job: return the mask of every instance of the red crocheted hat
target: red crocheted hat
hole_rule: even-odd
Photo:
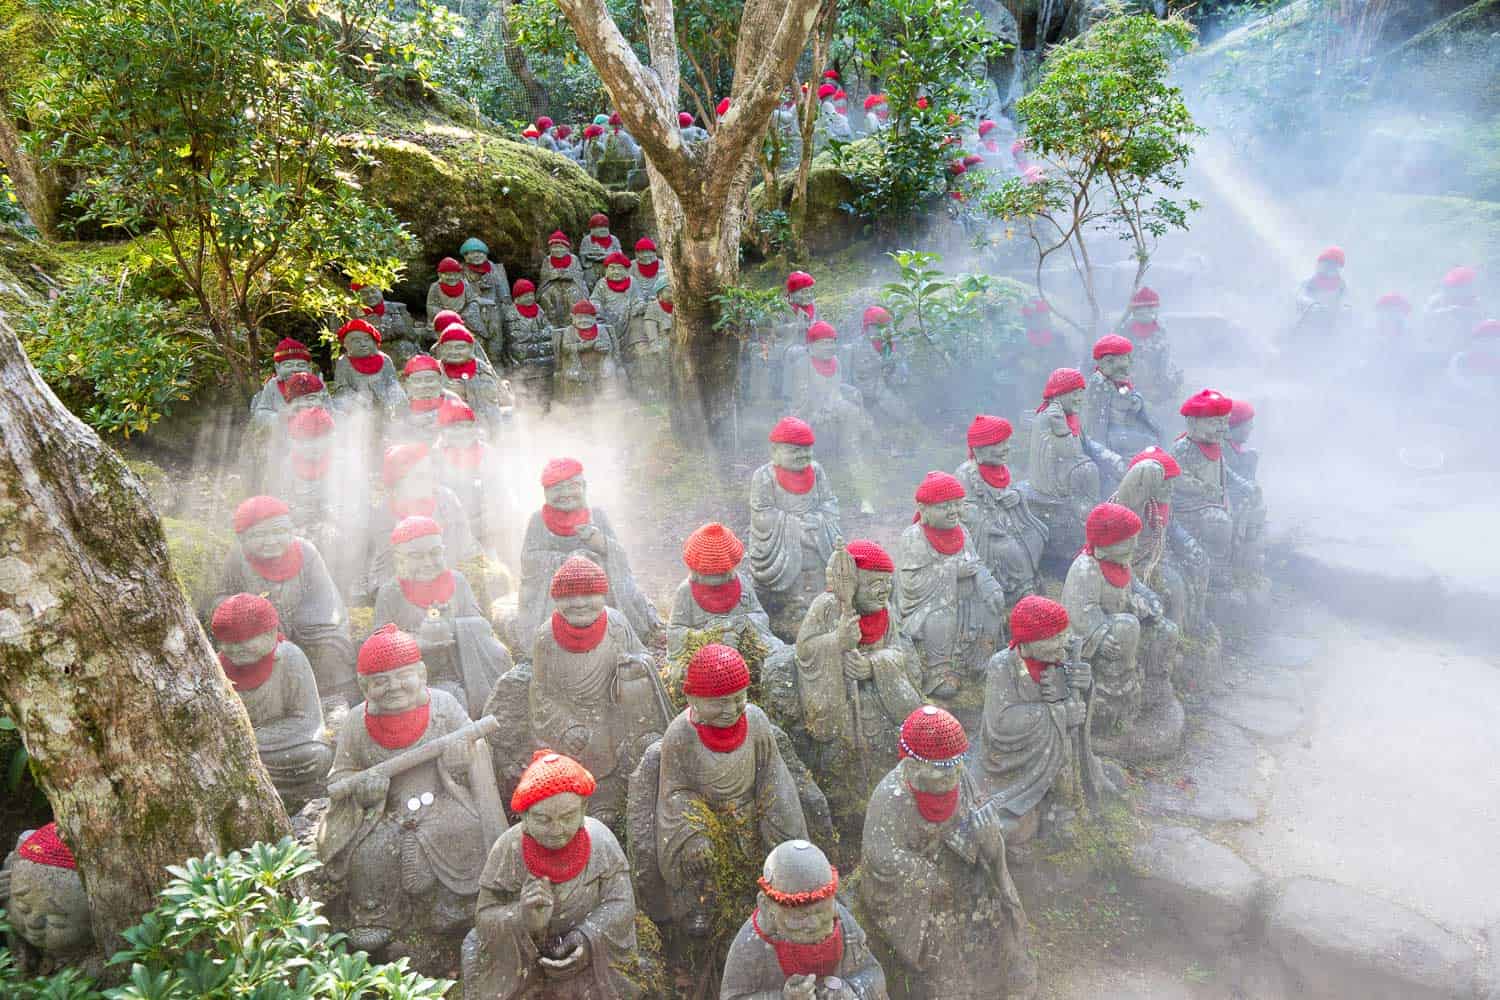
[[[439,426],[448,426],[458,423],[476,421],[474,411],[465,403],[451,399],[444,399],[440,405],[437,420]]]
[[[837,330],[830,324],[821,320],[815,322],[808,327],[805,336],[806,343],[811,343],[821,340],[837,338]]]
[[[441,274],[458,273],[462,273],[462,265],[457,259],[450,257],[446,257],[441,260],[437,266],[437,272]]]
[[[511,798],[511,810],[516,813],[523,813],[537,803],[561,793],[571,793],[586,798],[592,795],[597,786],[596,779],[582,764],[571,758],[547,749],[539,749],[534,752],[530,763],[523,772]]]
[[[635,243],[634,248],[636,252],[648,251],[651,252],[656,252],[658,248],[652,239],[648,237],[642,237]]]
[[[812,427],[804,421],[798,418],[789,416],[781,419],[773,428],[769,436],[769,442],[805,446],[812,446],[815,442],[815,436]]]
[[[876,324],[890,324],[893,320],[891,313],[883,307],[878,305],[872,305],[864,310],[862,317],[862,326],[866,328]]]
[[[927,764],[951,765],[969,749],[969,742],[961,723],[948,711],[932,705],[924,705],[910,713],[902,724],[899,745],[899,757],[911,757]]]
[[[629,259],[623,252],[615,251],[606,256],[601,264],[606,267],[616,265],[628,267],[630,263]]]
[[[980,414],[974,418],[967,432],[967,443],[970,448],[994,445],[1008,440],[1013,435],[1013,428],[1010,422],[1002,417]]]
[[[593,315],[597,315],[598,309],[591,300],[583,299],[575,303],[570,310],[573,315],[580,315],[584,314]]]
[[[1143,286],[1133,294],[1129,304],[1132,308],[1138,307],[1159,306],[1160,302],[1160,295],[1148,286]]]
[[[853,559],[857,569],[876,572],[893,573],[895,569],[893,560],[881,546],[871,540],[857,539],[847,543],[846,550]]]
[[[547,243],[549,248],[554,245],[560,244],[571,247],[571,242],[567,234],[560,230],[556,230],[549,235],[547,239]]]
[[[1060,368],[1053,371],[1047,380],[1042,396],[1043,400],[1049,400],[1057,396],[1086,388],[1086,381],[1079,369],[1067,368]]]
[[[1382,294],[1377,300],[1376,308],[1380,310],[1391,310],[1407,314],[1411,312],[1412,306],[1404,296],[1396,292]]]
[[[383,459],[382,472],[382,481],[386,487],[392,487],[407,475],[414,466],[429,455],[429,445],[419,442],[393,446],[386,449]]]
[[[713,575],[731,572],[738,566],[744,555],[744,545],[730,529],[718,522],[710,522],[692,532],[684,545],[683,560],[690,570],[697,573]]]
[[[1090,547],[1109,546],[1136,536],[1142,529],[1143,524],[1140,518],[1133,510],[1120,504],[1106,502],[1095,506],[1086,519],[1085,530],[1087,543]]]
[[[475,336],[461,323],[455,323],[447,326],[442,332],[437,340],[438,344],[453,342],[460,342],[475,343]]]
[[[1460,265],[1449,270],[1442,279],[1442,285],[1451,288],[1464,287],[1473,283],[1477,276],[1477,271],[1472,266]]]
[[[1020,643],[1029,643],[1056,636],[1068,628],[1069,620],[1067,611],[1060,603],[1039,595],[1029,595],[1019,600],[1012,610],[1009,619],[1012,647]]]
[[[687,667],[683,684],[683,694],[698,697],[714,698],[726,696],[748,688],[750,681],[749,671],[741,654],[731,647],[716,643],[703,646],[692,656]]]
[[[238,534],[259,523],[271,518],[289,515],[289,507],[281,500],[271,496],[261,495],[249,498],[238,505],[233,516],[233,529]]]
[[[403,375],[410,376],[418,372],[431,371],[439,371],[440,367],[438,361],[430,355],[424,354],[419,354],[412,357],[406,364],[403,370]]]
[[[366,333],[379,345],[382,341],[381,333],[372,324],[361,318],[356,318],[348,321],[339,328],[336,334],[342,344],[348,334],[356,331]]]
[[[790,294],[803,289],[813,287],[816,283],[814,278],[806,272],[800,271],[794,271],[789,274],[785,281],[786,294]]]
[[[608,216],[603,213],[594,213],[589,219],[587,225],[589,229],[591,229],[609,226],[610,222]]]
[[[603,568],[585,557],[576,555],[568,558],[554,574],[551,581],[550,590],[551,597],[555,599],[578,596],[607,594],[609,589],[608,578]]]
[[[817,96],[820,101],[832,98],[837,91],[837,87],[830,83],[826,83],[819,86],[817,92]]]
[[[1249,401],[1241,399],[1233,399],[1227,422],[1231,426],[1239,426],[1253,419],[1255,415],[1255,409]]]
[[[1038,297],[1034,297],[1022,305],[1021,312],[1023,316],[1036,316],[1045,315],[1050,313],[1050,307],[1045,299]]]
[[[1317,258],[1318,262],[1332,262],[1342,269],[1346,262],[1345,252],[1341,247],[1335,246],[1330,246],[1321,252]]]
[[[678,116],[679,128],[687,128],[692,126],[695,120],[692,114],[685,112],[679,112]]]
[[[961,482],[951,474],[939,471],[929,471],[915,492],[915,501],[920,504],[936,504],[963,499],[967,494]]]
[[[273,354],[273,363],[280,363],[284,361],[296,359],[310,362],[311,358],[309,349],[301,341],[291,338],[285,338],[278,342]]]
[[[445,309],[437,312],[432,319],[432,329],[439,334],[455,323],[462,323],[462,317],[456,311]]]
[[[550,117],[544,116],[540,116],[534,123],[537,129],[544,131],[553,127],[554,123]]]
[[[583,129],[583,134],[586,139],[593,139],[602,135],[604,131],[602,126],[595,124],[589,124]]]
[[[1476,324],[1471,333],[1472,337],[1476,339],[1488,339],[1500,337],[1500,320],[1492,319],[1486,319]]]
[[[997,123],[989,119],[984,119],[979,122],[977,128],[978,135],[982,138],[997,127]]]
[[[583,465],[576,459],[570,457],[552,458],[548,461],[541,472],[540,481],[543,488],[550,488],[569,479],[582,475],[584,471]]]
[[[317,374],[310,372],[298,372],[291,375],[283,384],[285,391],[285,397],[287,402],[306,396],[311,395],[325,391],[325,384]]]
[[[528,279],[521,278],[516,281],[513,286],[512,293],[513,298],[518,298],[522,295],[535,292],[535,286],[533,282]]]
[[[391,532],[390,541],[393,546],[401,545],[419,538],[434,535],[441,535],[441,528],[437,521],[430,517],[419,515],[414,515],[402,519]]]
[[[279,629],[279,615],[269,600],[256,594],[240,593],[228,597],[216,607],[211,618],[210,629],[215,639],[223,643],[238,643]]]
[[[887,99],[884,95],[878,94],[871,94],[864,99],[863,106],[866,111],[871,110],[877,106],[887,104]]]
[[[539,138],[541,132],[534,126],[529,126],[523,130],[522,136],[529,139]]]
[[[716,115],[721,118],[727,113],[731,105],[731,98],[722,98],[716,106]]]
[[[1130,468],[1144,461],[1155,461],[1163,467],[1166,479],[1171,479],[1181,475],[1181,468],[1171,454],[1157,446],[1152,446],[1136,454],[1129,462]]]
[[[1214,390],[1205,389],[1187,399],[1180,408],[1180,414],[1189,417],[1219,417],[1228,415],[1234,405],[1230,398]]]
[[[307,440],[324,436],[332,432],[335,426],[333,416],[322,407],[311,407],[295,414],[288,423],[288,435],[295,440]]]
[[[76,870],[76,862],[72,853],[60,838],[55,820],[34,831],[18,848],[18,856],[27,861],[45,866]]]
[[[422,658],[420,648],[414,637],[398,628],[394,623],[388,623],[370,636],[360,648],[357,660],[357,672],[361,675],[369,675],[393,670],[419,662]]]
[[[1133,343],[1127,338],[1117,334],[1107,334],[1096,341],[1092,351],[1092,356],[1096,361],[1106,356],[1128,354],[1133,352]]]

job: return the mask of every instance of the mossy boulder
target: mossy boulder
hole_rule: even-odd
[[[1450,102],[1482,112],[1500,113],[1500,92],[1494,85],[1495,66],[1500,57],[1500,0],[1480,0],[1430,25],[1387,54],[1383,60],[1387,70],[1381,82],[1382,95],[1395,99],[1418,96],[1424,110],[1430,109],[1434,101]]]

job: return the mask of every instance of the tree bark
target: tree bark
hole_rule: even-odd
[[[20,130],[5,110],[5,90],[0,86],[0,163],[4,164],[13,184],[18,200],[42,238],[53,240],[58,238],[57,221],[64,194],[62,185],[55,172],[36,163],[22,147]]]
[[[526,95],[533,118],[550,113],[550,101],[548,93],[532,71],[525,52],[514,40],[507,16],[514,0],[502,0],[494,15],[497,21],[495,26],[501,41],[502,54],[507,67],[516,78]]]
[[[164,536],[141,482],[93,431],[66,410],[31,367],[4,314],[0,312],[0,707],[13,718],[88,892],[96,941],[106,957],[121,946],[120,933],[148,910],[167,879],[165,867],[208,852],[225,852],[288,834],[289,821],[258,755],[247,715],[224,675],[169,566]]]

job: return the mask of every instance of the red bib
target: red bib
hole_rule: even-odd
[[[459,363],[442,362],[441,366],[445,377],[455,380],[466,380],[474,377],[477,373],[477,359],[472,358],[465,362]]]
[[[618,281],[606,279],[606,285],[612,291],[618,293],[628,291],[631,286],[631,280],[628,276]]]
[[[365,357],[358,357],[348,356],[349,362],[357,373],[368,376],[378,373],[384,365],[385,358],[379,352]]]
[[[331,454],[326,453],[318,458],[310,459],[295,454],[291,455],[291,465],[295,476],[300,479],[306,481],[320,480],[324,477],[331,466],[332,458]]]
[[[1097,560],[1100,568],[1107,582],[1118,588],[1124,588],[1130,584],[1132,577],[1132,570],[1129,564]]]
[[[815,466],[810,464],[801,471],[792,471],[773,465],[773,470],[781,488],[792,494],[804,495],[813,489],[816,478]]]
[[[836,375],[838,371],[838,358],[819,359],[810,357],[809,360],[814,370],[824,377],[831,377]]]
[[[887,632],[889,623],[889,608],[883,608],[875,612],[858,616],[861,635],[859,645],[872,645],[881,641]]]
[[[711,614],[725,614],[737,606],[742,596],[742,585],[740,577],[736,576],[722,584],[710,585],[690,580],[690,588],[694,601],[705,611]]]
[[[448,465],[461,469],[471,471],[477,469],[482,463],[485,453],[485,446],[483,442],[477,441],[467,446],[461,447],[445,447],[440,450],[444,460]]]
[[[580,827],[573,838],[561,848],[555,850],[546,848],[528,835],[522,835],[522,857],[526,868],[531,875],[548,880],[554,884],[560,884],[570,881],[581,873],[588,863],[591,850],[591,841],[585,825]]]
[[[672,314],[674,309],[675,303],[673,302],[663,302],[658,299],[658,305],[662,310],[664,312],[668,314]]]
[[[982,479],[990,486],[997,489],[1005,489],[1009,487],[1011,480],[1010,471],[1006,465],[996,465],[975,464]]]
[[[439,282],[439,287],[443,294],[450,298],[458,298],[463,295],[465,286],[463,282],[461,281],[455,284],[450,284]]]
[[[584,329],[575,328],[580,339],[586,342],[591,342],[598,338],[599,332],[598,324]]]
[[[488,274],[492,269],[492,264],[487,260],[478,265],[469,264],[466,261],[465,266],[467,270],[480,274]]]
[[[770,938],[759,927],[757,910],[752,913],[752,926],[758,936],[772,946],[783,973],[788,978],[795,975],[833,976],[840,970],[843,954],[843,936],[841,922],[836,919],[833,931],[824,941],[814,944],[802,944]]]
[[[237,665],[228,660],[221,652],[219,656],[219,661],[224,672],[231,681],[236,692],[255,690],[268,680],[274,669],[277,648],[273,648],[266,656],[253,663],[245,665]],[[278,644],[285,638],[278,633]]]
[[[448,603],[452,599],[455,589],[455,582],[452,570],[445,570],[432,579],[424,581],[397,579],[405,598],[412,604],[425,608]]]
[[[1081,432],[1081,425],[1079,415],[1075,413],[1073,414],[1066,414],[1065,419],[1072,436],[1080,436]]]
[[[366,316],[372,315],[383,316],[386,310],[386,303],[382,301],[373,307],[363,307],[363,314]]]
[[[1023,660],[1034,683],[1040,684],[1041,678],[1046,669],[1059,665],[1038,659],[1023,657]]]
[[[246,560],[257,575],[270,582],[284,582],[299,574],[303,566],[304,557],[300,541],[294,540],[279,556],[266,560],[259,559],[246,555]]]
[[[643,264],[638,261],[636,263],[637,270],[643,278],[654,278],[658,273],[661,263],[660,258],[650,264]]]
[[[430,695],[429,700],[421,706],[393,715],[371,715],[367,709],[364,715],[364,725],[368,734],[382,747],[389,750],[401,749],[412,745],[426,732],[430,718]]]
[[[540,308],[539,304],[535,303],[528,306],[517,303],[515,305],[517,313],[524,318],[534,318],[539,314]]]
[[[410,400],[410,408],[413,413],[429,413],[438,409],[441,405],[444,398],[440,395],[429,398],[414,398]]]
[[[548,260],[550,265],[557,270],[565,270],[572,266],[573,260],[572,254],[568,254],[560,258],[556,257],[549,257]]]
[[[714,727],[696,722],[691,723],[695,729],[703,746],[715,753],[727,753],[739,748],[746,740],[748,729],[748,717],[743,713],[737,722],[727,727]]]
[[[1055,336],[1054,332],[1050,330],[1026,330],[1026,338],[1031,345],[1040,348],[1044,348],[1051,345]]]
[[[579,627],[571,625],[560,612],[554,611],[551,617],[551,627],[554,638],[562,649],[575,653],[584,653],[593,650],[602,642],[607,630],[608,619],[607,612],[602,612],[589,626]]]
[[[591,521],[591,510],[586,507],[566,511],[544,504],[541,509],[541,516],[548,531],[555,535],[567,537],[575,535],[578,527]]]
[[[596,246],[602,249],[606,249],[610,247],[613,241],[612,235],[602,238],[590,234],[589,239]]]
[[[945,555],[952,555],[961,551],[964,545],[964,530],[962,524],[949,529],[939,529],[923,524],[922,529],[930,545],[939,553]]]
[[[392,496],[389,501],[389,506],[397,522],[405,518],[413,516],[432,517],[436,509],[437,501],[436,495],[405,500],[399,500]]]
[[[1148,323],[1132,322],[1129,326],[1129,337],[1134,342],[1138,342],[1142,340],[1147,339],[1159,330],[1159,326],[1157,322],[1153,321]]]
[[[949,819],[955,811],[958,803],[959,789],[957,785],[947,793],[928,793],[919,791],[908,784],[908,788],[923,819],[930,823],[942,823]]]

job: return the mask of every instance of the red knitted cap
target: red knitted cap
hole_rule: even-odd
[[[215,639],[222,643],[237,643],[279,629],[279,616],[274,606],[267,598],[254,594],[240,593],[228,597],[215,608],[211,620],[210,628]]]
[[[523,772],[511,799],[511,810],[516,813],[523,813],[537,803],[561,793],[571,793],[586,798],[592,795],[597,786],[596,778],[581,764],[571,758],[547,749],[539,749],[533,753],[531,762]]]
[[[569,237],[561,230],[557,230],[550,234],[547,241],[549,248],[554,245],[560,244],[571,247],[571,242]]]
[[[1113,545],[1135,536],[1142,530],[1143,524],[1140,518],[1133,510],[1120,504],[1106,502],[1098,505],[1090,512],[1085,523],[1086,540],[1090,547]]]
[[[440,405],[437,420],[438,426],[448,426],[458,423],[476,421],[474,411],[465,403],[450,399],[444,399]]]
[[[883,307],[878,305],[872,305],[864,310],[862,317],[862,327],[867,327],[877,324],[890,324],[893,320],[891,313]]]
[[[361,675],[369,675],[393,670],[422,661],[421,650],[415,638],[400,629],[392,622],[375,631],[364,643],[359,650],[357,661],[357,672]]]
[[[540,135],[540,131],[534,126],[529,126],[523,130],[523,137],[528,138],[538,138]]]
[[[910,713],[902,724],[899,744],[900,758],[910,757],[926,763],[941,764],[953,762],[967,752],[970,744],[961,723],[948,711],[932,705],[924,705]]]
[[[382,341],[381,334],[372,324],[361,318],[356,318],[348,321],[339,328],[336,334],[341,344],[349,333],[357,331],[368,334],[379,345]]]
[[[48,823],[31,834],[18,848],[19,857],[30,862],[46,866],[76,870],[76,862],[72,853],[59,837],[56,821]]]
[[[963,499],[967,494],[961,482],[950,474],[939,471],[929,471],[915,493],[915,501],[920,504],[936,504]]]
[[[540,479],[541,484],[544,488],[549,488],[569,479],[582,475],[584,468],[578,460],[570,457],[563,457],[549,460],[542,471]]]
[[[1053,371],[1048,378],[1042,395],[1044,400],[1048,400],[1064,394],[1086,388],[1086,381],[1079,369],[1067,368],[1060,368]]]
[[[298,412],[289,420],[288,429],[289,436],[295,440],[307,440],[324,436],[334,431],[334,420],[331,414],[321,407],[312,407]]]
[[[878,94],[871,94],[864,99],[863,106],[866,111],[871,110],[877,106],[887,103],[887,99],[884,95]]]
[[[444,309],[437,312],[432,320],[432,327],[434,331],[440,334],[450,326],[456,323],[462,323],[462,317],[456,311]]]
[[[419,515],[414,515],[402,519],[391,532],[390,541],[393,546],[400,545],[428,535],[441,535],[441,528],[437,521],[430,517]]]
[[[1471,336],[1477,339],[1488,339],[1500,336],[1500,320],[1492,319],[1486,319],[1476,324],[1472,331]]]
[[[1160,295],[1148,286],[1143,286],[1133,294],[1129,304],[1132,307],[1160,306]]]
[[[703,646],[692,656],[687,667],[683,684],[683,694],[698,697],[714,698],[726,696],[748,688],[750,681],[750,674],[743,658],[736,649],[716,643]]]
[[[1473,267],[1462,265],[1450,269],[1444,276],[1442,280],[1443,285],[1450,288],[1463,287],[1473,283],[1477,276],[1477,272]]]
[[[454,258],[450,257],[446,257],[441,260],[437,266],[437,272],[441,274],[448,273],[462,273],[462,266],[460,262]]]
[[[584,127],[583,134],[586,139],[591,139],[596,138],[602,135],[604,130],[602,126],[595,124],[590,124]]]
[[[246,499],[237,506],[233,516],[233,529],[238,534],[257,524],[274,517],[285,516],[290,513],[289,508],[282,500],[271,496],[261,495]]]
[[[301,341],[291,338],[283,338],[276,346],[273,356],[273,362],[278,363],[288,360],[298,359],[310,362],[311,358],[309,349]]]
[[[609,584],[606,572],[598,565],[585,557],[576,555],[568,558],[554,574],[551,581],[550,594],[553,599],[589,595],[603,595],[608,593]]]
[[[1249,401],[1241,399],[1234,399],[1229,414],[1228,422],[1230,426],[1239,426],[1253,419],[1255,415],[1254,407]]]
[[[1229,414],[1233,404],[1231,399],[1216,391],[1209,389],[1205,389],[1187,399],[1180,408],[1180,414],[1189,417],[1221,417]]]
[[[825,79],[837,81],[840,77],[838,71],[835,69],[827,69],[822,74],[823,78]]]
[[[392,487],[407,475],[416,464],[429,456],[429,445],[419,442],[393,446],[386,449],[383,459],[382,472],[382,481],[386,487]]]
[[[805,334],[806,343],[811,343],[821,340],[837,338],[837,331],[831,324],[820,320],[810,325]]]
[[[689,569],[697,573],[710,575],[728,573],[738,566],[744,555],[744,545],[730,529],[718,522],[710,522],[692,532],[684,545],[683,560]]]
[[[1173,479],[1181,474],[1180,466],[1170,453],[1157,446],[1152,446],[1137,454],[1129,461],[1130,468],[1144,461],[1155,461],[1163,467],[1166,479]]]
[[[1068,628],[1069,620],[1067,611],[1060,603],[1038,595],[1028,595],[1017,602],[1010,614],[1011,647],[1021,643],[1029,643],[1056,636]]]
[[[583,299],[575,303],[570,310],[573,315],[580,315],[584,314],[593,315],[597,315],[598,309],[591,300]]]
[[[980,414],[974,418],[967,432],[967,444],[972,448],[998,444],[1007,440],[1013,435],[1013,428],[1010,422],[1002,417]]]
[[[535,286],[533,282],[528,279],[517,279],[513,286],[512,293],[513,298],[518,298],[522,295],[535,292]]]
[[[716,116],[723,117],[727,112],[732,104],[730,98],[725,98],[720,100],[716,106]]]
[[[645,251],[656,252],[658,248],[654,241],[648,237],[642,237],[635,243],[634,248],[637,252]]]
[[[430,355],[424,354],[419,354],[412,357],[406,364],[403,370],[404,376],[410,376],[418,372],[431,371],[439,371],[440,367],[438,361]]]
[[[286,391],[286,398],[288,402],[304,396],[325,391],[325,385],[319,376],[311,372],[299,372],[293,374],[283,383]]]
[[[629,259],[621,251],[615,251],[606,256],[601,264],[606,267],[616,265],[628,267],[630,263]]]
[[[1335,246],[1330,246],[1321,252],[1317,259],[1320,262],[1328,261],[1337,264],[1340,268],[1344,266],[1346,261],[1345,252],[1341,247]]]
[[[1408,315],[1412,308],[1408,300],[1401,293],[1391,292],[1382,295],[1377,299],[1376,308],[1383,310],[1394,310]]]
[[[1107,334],[1096,341],[1092,351],[1093,359],[1098,360],[1106,356],[1129,354],[1133,352],[1133,343],[1127,338],[1117,334]]]
[[[881,546],[872,541],[857,538],[847,543],[846,550],[853,559],[857,569],[876,572],[893,573],[895,569],[893,560]]]
[[[447,326],[442,332],[437,340],[438,344],[453,342],[461,342],[474,343],[475,339],[472,333],[461,323],[455,323]]]
[[[793,444],[803,446],[812,446],[815,442],[815,436],[812,427],[804,421],[798,418],[789,416],[781,419],[773,428],[769,436],[769,441],[773,443]]]
[[[554,123],[550,117],[544,116],[540,116],[534,123],[538,129],[544,131],[553,127]]]
[[[819,100],[830,98],[836,93],[838,88],[828,82],[819,86],[817,93]]]
[[[686,128],[692,126],[694,122],[694,116],[686,112],[679,112],[678,119],[680,128]]]
[[[794,271],[789,274],[785,282],[785,289],[788,294],[807,288],[813,287],[816,283],[814,278],[806,272],[800,271]]]
[[[595,213],[589,219],[587,224],[589,229],[602,227],[606,227],[610,224],[609,219],[604,213]]]
[[[1050,307],[1045,299],[1036,296],[1021,306],[1021,311],[1023,316],[1036,316],[1045,315],[1050,313]]]

